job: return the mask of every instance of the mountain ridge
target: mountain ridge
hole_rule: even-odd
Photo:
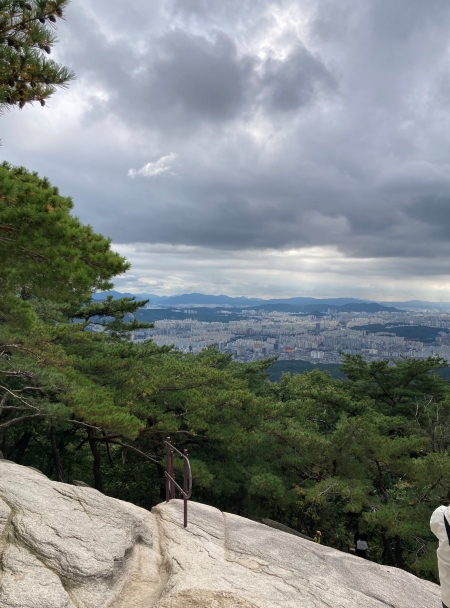
[[[344,306],[348,304],[378,304],[385,307],[404,308],[415,310],[421,310],[425,309],[438,310],[450,309],[450,302],[431,302],[418,300],[398,301],[393,302],[387,301],[360,299],[348,297],[324,298],[319,298],[300,296],[285,298],[268,298],[234,297],[223,294],[217,295],[197,293],[188,293],[171,296],[159,296],[155,294],[121,292],[114,290],[94,294],[93,300],[104,300],[108,295],[112,295],[114,299],[122,297],[135,297],[137,301],[149,299],[151,305],[172,306],[222,306],[245,307],[280,304],[305,306],[314,305]]]
[[[126,292],[124,293],[113,290],[112,291],[100,292],[94,295],[94,300],[100,300],[105,299],[108,295],[112,295],[115,299],[121,297],[134,297],[138,300],[150,299],[151,304],[168,306],[185,305],[216,305],[220,306],[227,305],[242,307],[257,305],[278,304],[306,305],[313,304],[327,304],[336,306],[348,304],[367,303],[371,301],[352,298],[321,298],[305,297],[275,298],[267,299],[261,298],[237,297],[228,296],[223,294],[217,295],[197,293],[181,294],[173,296],[158,296],[155,294],[134,294]]]

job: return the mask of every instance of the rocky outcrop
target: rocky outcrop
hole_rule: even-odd
[[[0,460],[0,608],[331,608],[440,608],[439,587],[400,570],[381,566],[213,508],[190,502],[189,528],[182,528],[182,502],[177,500],[158,505],[151,513],[127,503],[106,497],[90,487],[79,487],[51,481],[35,470]]]

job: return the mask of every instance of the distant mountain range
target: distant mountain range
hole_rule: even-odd
[[[439,303],[414,300],[399,302],[374,301],[351,298],[325,298],[299,297],[266,299],[258,298],[234,297],[223,295],[212,295],[197,293],[183,294],[172,296],[160,296],[153,294],[141,294],[123,293],[116,291],[95,293],[94,299],[101,300],[111,294],[114,298],[127,297],[136,297],[137,301],[149,299],[150,304],[167,307],[184,305],[201,306],[260,307],[264,306],[267,311],[270,305],[281,304],[295,306],[308,307],[312,305],[315,310],[323,310],[333,306],[344,307],[359,304],[363,305],[374,304],[389,308],[416,310],[424,309],[439,310],[450,309],[450,303]],[[361,311],[369,311],[369,309],[362,307]],[[385,307],[376,310],[386,310]],[[350,310],[355,311],[354,306]]]
[[[410,301],[398,302],[377,302],[383,305],[398,307],[397,306],[407,309],[413,309],[421,310],[425,309],[434,310],[450,310],[450,302],[433,302],[417,300],[408,300]]]
[[[318,304],[340,306],[347,304],[360,303],[366,303],[370,301],[352,298],[336,298],[320,299],[308,297],[294,297],[288,298],[270,299],[239,297],[232,297],[224,295],[210,295],[198,293],[194,293],[171,296],[158,296],[154,294],[141,294],[123,293],[114,291],[96,293],[93,298],[99,300],[105,299],[106,296],[111,295],[115,298],[135,296],[138,301],[141,300],[149,299],[151,304],[166,306],[193,305],[203,305],[208,306],[215,305],[222,306],[243,307],[273,304],[280,304],[303,305]]]

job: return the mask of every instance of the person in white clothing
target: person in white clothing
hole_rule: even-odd
[[[431,530],[439,540],[439,546],[437,550],[438,563],[442,603],[444,608],[450,607],[450,507],[440,506],[433,513],[431,517],[430,525]]]
[[[356,532],[354,536],[355,551],[355,555],[367,559],[367,554],[368,546],[367,539],[368,539],[366,534],[361,534],[360,532]]]

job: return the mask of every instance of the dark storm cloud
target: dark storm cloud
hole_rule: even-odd
[[[173,200],[162,199],[159,205],[158,188],[152,189],[152,204],[146,208],[144,200],[136,202],[136,208],[130,210],[126,224],[113,217],[108,224],[108,232],[122,242],[147,242],[205,246],[210,248],[234,250],[295,247],[336,246],[343,252],[354,257],[422,257],[430,260],[450,255],[449,230],[450,188],[447,197],[410,199],[402,195],[391,196],[380,190],[371,193],[365,188],[351,193],[340,187],[304,183],[298,188],[259,176],[259,184],[228,184],[220,182],[187,184],[182,180],[171,187]]]
[[[266,93],[270,110],[293,111],[307,104],[317,98],[319,91],[331,91],[337,88],[337,80],[325,65],[319,57],[315,57],[299,42],[297,46],[283,61],[269,57],[264,64],[261,82],[263,89]]]
[[[234,42],[226,35],[220,32],[215,35],[212,41],[200,36],[191,36],[182,31],[178,30],[168,34],[159,41],[159,55],[152,66],[149,66],[149,79],[146,85],[149,103],[161,110],[182,108],[187,115],[195,115],[205,120],[222,120],[235,116],[244,103],[246,84],[252,77],[254,62],[250,57],[239,58]]]
[[[141,45],[136,45],[136,39],[124,37],[110,39],[106,33],[95,27],[80,40],[73,31],[78,26],[76,22],[72,27],[71,51],[68,57],[82,68],[82,75],[106,88],[108,101],[91,99],[90,119],[99,120],[110,112],[131,125],[139,124],[142,129],[162,129],[171,133],[175,130],[189,131],[200,123],[222,123],[234,118],[247,119],[256,112],[277,110],[286,111],[296,110],[322,96],[336,90],[337,81],[320,57],[309,52],[299,39],[289,55],[282,60],[274,57],[263,59],[249,52],[239,52],[235,43],[229,34],[216,28],[201,34],[185,31],[181,27],[171,28],[169,32],[153,34],[150,40],[143,40]],[[93,55],[97,57],[97,61],[92,61]]]
[[[409,216],[419,221],[422,225],[426,226],[437,239],[449,239],[450,231],[450,191],[445,195],[431,195],[427,197],[422,197],[412,203],[409,208]]]

